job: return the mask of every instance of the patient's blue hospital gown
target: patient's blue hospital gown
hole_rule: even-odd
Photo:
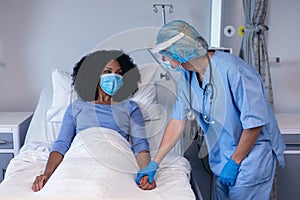
[[[129,132],[131,137],[131,147],[134,153],[138,153],[144,150],[149,151],[149,145],[146,138],[143,116],[141,111],[137,103],[131,100],[125,100],[119,103],[110,105],[97,104],[90,102],[78,100],[70,104],[65,112],[58,138],[52,147],[51,152],[56,151],[64,155],[69,149],[74,138],[80,131],[93,127],[100,127],[112,129],[116,131],[127,140],[129,139]]]
[[[209,153],[209,164],[214,174],[218,178],[224,166],[235,150],[237,146],[243,130],[252,128],[262,126],[261,132],[251,151],[242,162],[240,168],[235,185],[228,188],[222,186],[222,184],[217,183],[216,191],[218,198],[225,199],[229,197],[232,199],[266,199],[263,197],[254,196],[259,195],[260,191],[267,196],[268,191],[271,187],[277,158],[280,166],[284,166],[284,160],[283,153],[285,146],[272,109],[268,102],[260,76],[255,68],[236,57],[227,53],[216,51],[211,59],[212,67],[212,81],[214,90],[214,94],[212,106],[210,106],[209,99],[211,92],[211,88],[206,92],[203,106],[203,91],[204,87],[209,80],[210,71],[207,67],[201,89],[195,73],[192,73],[191,87],[192,89],[192,110],[195,114],[198,122],[204,131]],[[179,120],[187,120],[187,115],[190,110],[189,84],[190,72],[186,70],[179,81],[178,86],[178,96],[174,107],[173,118]],[[203,118],[203,114],[210,116],[209,121],[214,121],[214,124],[206,123]],[[259,190],[253,189],[253,194],[248,190],[241,190],[244,188],[254,187],[259,185]]]

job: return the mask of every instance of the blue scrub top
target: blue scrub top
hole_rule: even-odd
[[[284,167],[284,158],[283,153],[285,146],[272,109],[265,94],[263,83],[259,74],[255,68],[234,55],[224,52],[216,51],[211,59],[212,71],[207,67],[201,89],[199,85],[195,72],[192,73],[191,87],[192,93],[192,110],[196,116],[198,123],[204,131],[209,153],[209,161],[211,169],[218,178],[224,166],[235,150],[237,146],[243,130],[261,126],[263,127],[257,141],[251,151],[242,162],[238,176],[236,181],[236,185],[247,186],[253,185],[268,180],[267,171],[273,169],[272,157],[274,152],[277,157],[280,166]],[[187,115],[190,110],[189,83],[190,75],[190,71],[184,70],[178,84],[178,94],[173,113],[173,118],[179,120],[187,120]],[[204,99],[204,112],[203,109],[203,89],[209,80],[210,72],[212,76],[213,91],[210,89],[205,92]],[[214,121],[214,124],[206,123],[203,119],[203,113],[207,114],[211,112],[209,121]],[[210,107],[209,98],[212,92],[214,93],[212,106]]]
[[[127,140],[129,140],[129,134],[131,137],[131,146],[134,153],[138,153],[144,150],[149,151],[149,145],[146,136],[144,122],[142,113],[137,103],[131,100],[125,100],[119,103],[111,105],[95,104],[95,103],[79,100],[78,100],[69,105],[65,113],[60,131],[58,137],[51,150],[52,152],[57,151],[64,155],[68,151],[75,136],[81,131],[91,127],[102,127],[112,129],[118,132]]]

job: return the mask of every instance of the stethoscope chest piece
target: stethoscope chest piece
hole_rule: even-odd
[[[187,115],[187,119],[190,121],[193,121],[195,118],[195,114],[191,111],[189,111]]]

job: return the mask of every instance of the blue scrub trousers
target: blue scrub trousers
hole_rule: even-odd
[[[264,182],[251,186],[229,186],[224,185],[217,180],[216,179],[215,190],[214,199],[217,200],[269,200],[270,198],[271,191],[275,173],[276,165],[276,157],[274,153],[273,154],[273,170],[271,170],[270,179]]]

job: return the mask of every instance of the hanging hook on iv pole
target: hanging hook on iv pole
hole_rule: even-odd
[[[158,13],[158,7],[161,7],[162,9],[162,15],[163,25],[167,24],[166,23],[166,16],[165,14],[166,10],[165,12],[166,7],[169,7],[169,13],[173,13],[173,5],[171,4],[153,4],[153,11],[156,13]],[[162,68],[166,73],[167,74],[162,74],[161,72],[161,80],[164,77],[166,77],[166,80],[169,80],[171,78],[174,82],[178,82],[170,75],[170,72],[163,67]],[[152,53],[150,50],[148,50],[149,52],[156,61],[158,64],[159,62],[156,58]]]
[[[172,13],[173,11],[173,5],[171,4],[154,4],[153,7],[153,11],[156,13],[158,13],[158,7],[162,7],[162,13],[163,25],[167,24],[166,23],[166,19],[165,10],[166,7],[169,7],[169,13]]]

